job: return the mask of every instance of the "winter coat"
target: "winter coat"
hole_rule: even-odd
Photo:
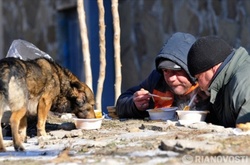
[[[227,58],[222,64],[219,68],[212,81],[208,90],[209,90],[211,94],[210,101],[213,105],[214,112],[219,120],[219,124],[228,127],[235,127],[236,124],[250,122],[250,78],[249,74],[250,68],[250,57],[248,53],[244,48],[240,47],[229,56]]]
[[[190,48],[195,41],[195,39],[192,35],[185,33],[175,33],[166,43],[161,50],[157,56],[155,60],[156,69],[152,71],[150,75],[142,82],[140,84],[129,89],[120,95],[116,103],[116,111],[117,115],[121,118],[138,118],[142,119],[149,116],[148,111],[141,111],[137,109],[133,101],[133,94],[137,91],[143,88],[151,93],[158,94],[158,95],[171,97],[174,99],[166,103],[168,107],[175,106],[182,108],[190,102],[190,97],[200,88],[197,88],[191,92],[184,96],[178,96],[173,93],[167,83],[165,82],[164,77],[160,70],[158,70],[158,66],[161,61],[166,60],[170,60],[174,62],[180,66],[186,71],[189,76],[190,82],[195,86],[195,78],[191,76],[188,70],[187,65],[187,55]],[[152,109],[160,106],[161,103],[157,103],[151,98],[149,102],[149,106],[148,109]],[[207,103],[210,101],[206,99],[206,107],[201,107],[205,105],[201,101],[200,104],[195,105],[191,108],[195,108],[202,110],[207,107]]]
[[[200,91],[199,87],[198,87],[194,90],[188,94],[184,96],[179,96],[175,95],[172,93],[170,88],[165,81],[163,75],[158,72],[159,71],[153,70],[151,74],[141,83],[137,86],[135,86],[129,89],[120,95],[117,101],[116,106],[116,112],[120,119],[121,118],[132,118],[143,119],[147,117],[149,117],[149,115],[147,111],[141,111],[137,109],[133,101],[133,95],[134,93],[142,88],[146,89],[151,93],[156,93],[153,91],[157,91],[160,93],[168,93],[168,97],[172,96],[174,101],[172,101],[169,105],[169,107],[173,106],[175,107],[179,107],[179,109],[183,109],[186,104],[187,106],[189,102],[191,97],[197,92],[200,93],[196,96],[199,101],[190,108],[200,110],[210,110],[209,103],[209,99],[202,100],[202,95],[206,95],[204,93]],[[148,109],[152,109],[155,108],[155,103],[152,98],[151,98],[149,102],[149,105]]]

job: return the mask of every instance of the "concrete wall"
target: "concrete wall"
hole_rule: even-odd
[[[14,39],[23,39],[28,41],[34,44],[44,51],[48,53],[54,57],[57,52],[56,27],[56,18],[55,1],[47,0],[37,0],[33,1],[27,0],[10,0],[6,1],[3,1],[3,29],[4,47],[3,52],[5,56],[11,44]]]
[[[120,17],[121,23],[121,29],[122,33],[121,38],[122,58],[123,90],[138,83],[145,78],[155,66],[154,60],[161,47],[171,34],[178,31],[189,32],[197,37],[207,35],[218,35],[224,39],[233,46],[237,47],[241,45],[245,47],[250,51],[250,1],[246,0],[135,0],[121,0],[119,4]]]

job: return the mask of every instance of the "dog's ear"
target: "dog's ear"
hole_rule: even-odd
[[[68,95],[73,98],[76,98],[78,95],[78,88],[79,88],[77,83],[70,83],[70,87],[71,87]]]
[[[74,82],[70,82],[71,87],[74,88],[80,89],[81,87],[81,83],[77,81],[72,81]]]
[[[94,97],[94,95],[91,89],[84,83],[77,81],[73,81],[75,82],[71,82],[72,92],[72,96],[76,96],[77,97],[82,96],[82,94],[84,94],[86,98],[85,98],[87,102],[93,105],[95,104]]]
[[[91,103],[89,104],[94,105],[95,104],[94,95],[91,89],[85,84],[83,84],[84,88],[84,91],[87,98],[88,103]]]

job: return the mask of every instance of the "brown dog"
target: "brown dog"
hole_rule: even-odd
[[[25,61],[15,58],[5,58],[0,61],[0,122],[4,111],[8,106],[12,113],[10,118],[11,130],[13,138],[13,144],[16,151],[23,151],[25,150],[22,143],[26,138],[27,119],[27,115],[37,115],[37,136],[46,136],[45,125],[48,113],[50,109],[59,110],[65,112],[71,112],[80,118],[95,118],[94,107],[94,97],[93,93],[87,85],[79,81],[77,77],[70,72],[54,62],[44,58],[40,58],[38,59]],[[0,151],[6,151],[5,147],[3,143],[2,129],[0,126]]]

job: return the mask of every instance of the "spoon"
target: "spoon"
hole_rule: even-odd
[[[153,97],[157,97],[163,100],[172,100],[172,97],[168,97],[156,95],[154,94],[148,93],[149,95]]]
[[[190,106],[191,106],[197,94],[196,92],[192,97],[188,105],[183,108],[183,110],[188,111],[186,110],[190,110]]]

